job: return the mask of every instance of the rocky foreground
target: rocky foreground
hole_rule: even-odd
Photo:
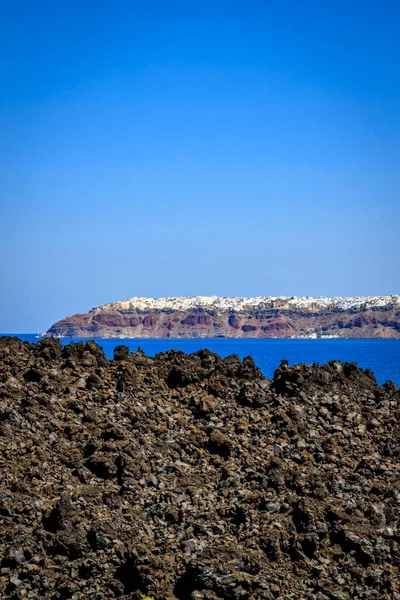
[[[63,346],[54,338],[31,345],[15,338],[0,338],[0,596],[5,598],[92,599],[119,598],[169,600],[308,599],[312,600],[399,599],[400,534],[399,388],[391,382],[379,387],[371,371],[358,369],[355,364],[301,365],[290,367],[283,361],[272,380],[265,379],[250,357],[242,361],[235,355],[224,359],[204,349],[191,355],[172,351],[149,358],[140,351],[129,355],[127,347],[116,347],[114,360],[109,361],[94,341]]]
[[[351,297],[347,298],[277,297],[233,298],[210,296],[183,297],[154,299],[136,297],[125,301],[108,303],[91,309],[88,313],[72,315],[53,324],[46,335],[72,337],[182,338],[276,338],[309,337],[374,338],[400,338],[400,296],[394,296]]]

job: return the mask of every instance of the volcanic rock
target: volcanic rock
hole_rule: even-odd
[[[250,357],[242,361],[235,355],[224,359],[204,349],[191,355],[173,351],[151,357],[120,348],[111,362],[94,342],[63,345],[52,337],[31,345],[16,338],[0,338],[0,596],[5,598],[96,599],[120,598],[166,600],[265,600],[399,599],[400,518],[400,390],[393,382],[378,386],[372,372],[359,369],[355,364],[333,361],[325,365],[289,365],[283,360],[272,380],[265,379]]]

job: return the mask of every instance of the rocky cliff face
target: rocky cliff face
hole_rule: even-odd
[[[171,337],[206,338],[218,337],[235,338],[275,338],[332,336],[347,338],[400,338],[400,296],[383,297],[329,298],[266,297],[252,298],[231,298],[211,297],[167,298],[156,300],[148,298],[134,298],[127,301],[110,303],[94,308],[87,313],[70,316],[54,324],[48,331],[49,335],[68,337],[106,337],[157,338]]]
[[[371,371],[335,361],[328,364],[288,366],[283,360],[272,380],[265,379],[250,357],[241,361],[235,354],[224,359],[204,349],[191,355],[172,351],[151,358],[119,345],[111,362],[93,341],[63,346],[59,340],[47,339],[31,345],[14,338],[0,338],[0,597],[5,598],[87,599],[222,600],[338,600],[365,599],[390,600],[399,598],[400,389],[390,382],[378,387]]]

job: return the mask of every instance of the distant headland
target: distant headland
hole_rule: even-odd
[[[362,296],[342,298],[279,296],[245,298],[239,297],[204,296],[159,298],[135,297],[128,300],[108,303],[91,309],[88,313],[69,316],[53,324],[45,335],[61,337],[148,338],[400,338],[400,295],[386,296]]]

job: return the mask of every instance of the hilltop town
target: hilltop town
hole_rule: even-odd
[[[90,337],[175,338],[214,338],[285,338],[308,337],[369,338],[400,338],[400,295],[386,296],[326,297],[260,296],[251,298],[210,296],[178,297],[160,298],[134,297],[128,300],[107,303],[93,308],[86,313],[69,316],[52,325],[46,334],[63,337]]]

